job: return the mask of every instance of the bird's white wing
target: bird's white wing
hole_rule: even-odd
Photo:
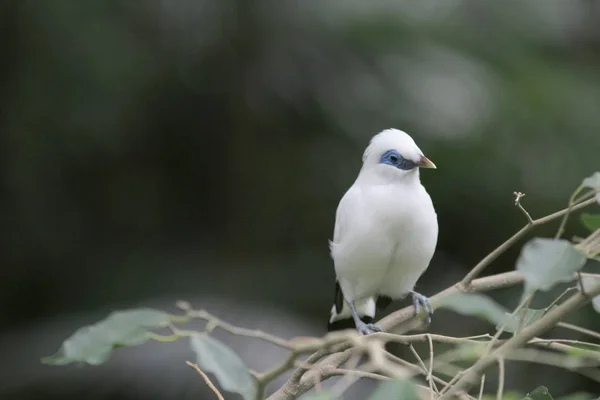
[[[357,218],[357,209],[360,204],[360,199],[361,191],[359,187],[354,184],[344,195],[341,200],[336,211],[336,217],[332,245],[336,245],[343,242],[345,233],[349,232],[353,224],[353,218]]]

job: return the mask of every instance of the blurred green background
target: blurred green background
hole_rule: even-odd
[[[523,203],[535,218],[563,207],[580,180],[600,168],[600,2],[592,0],[428,0],[346,1],[153,0],[143,1],[3,0],[0,7],[0,252],[0,398],[13,399],[130,399],[213,398],[183,362],[190,357],[187,347],[149,346],[120,352],[107,365],[96,368],[55,368],[39,365],[39,357],[53,353],[68,334],[113,310],[147,305],[169,309],[182,297],[234,323],[288,336],[324,334],[333,295],[334,274],[326,242],[332,236],[336,205],[360,169],[361,154],[373,134],[391,126],[409,132],[439,169],[422,173],[422,180],[433,198],[440,221],[440,242],[433,263],[417,286],[428,296],[453,283],[525,222],[513,205],[513,191],[526,192]],[[507,376],[508,387],[526,391],[542,383],[558,395],[580,388],[595,392],[591,382],[559,370],[515,364]],[[440,311],[431,330],[451,334],[475,334],[492,330],[489,325]],[[253,342],[231,344],[258,368],[272,365],[282,354]],[[599,330],[600,319],[588,306],[571,320]],[[513,269],[518,247],[490,267],[487,274]],[[498,292],[495,297],[507,307],[514,307],[521,289]],[[585,232],[574,217],[568,226],[567,237]],[[537,235],[549,235],[556,227],[539,228]],[[536,298],[542,307],[555,292]]]

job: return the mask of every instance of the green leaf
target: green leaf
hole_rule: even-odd
[[[515,315],[509,314],[511,313],[506,313],[506,317],[514,321],[510,326],[505,327],[504,331],[511,333],[517,332],[519,326],[521,322],[521,319],[523,319],[523,328],[528,326],[542,317],[546,311],[545,309],[532,309],[528,308],[519,310]],[[496,329],[500,328],[502,324],[497,324]]]
[[[575,393],[570,395],[564,396],[559,398],[559,400],[591,400],[595,397],[587,393]],[[595,399],[598,400],[597,396]]]
[[[389,380],[379,384],[379,385],[371,395],[368,400],[389,400],[393,399],[412,400],[419,400],[418,392],[416,386],[410,380]]]
[[[566,240],[560,239],[534,238],[525,244],[517,261],[517,270],[523,273],[525,280],[525,288],[526,294],[536,290],[548,291],[559,282],[569,282],[573,280],[573,274],[582,268],[586,261],[585,255],[578,251]]]
[[[216,378],[223,389],[227,391],[241,394],[245,400],[254,400],[257,393],[257,387],[255,379],[251,375],[248,368],[237,354],[230,348],[221,342],[204,333],[200,333],[191,337],[191,346],[197,356],[197,363],[203,371],[212,373]]]
[[[550,394],[547,388],[543,386],[539,386],[530,393],[526,395],[523,399],[524,400],[553,400],[553,398]]]
[[[588,177],[583,180],[582,185],[584,187],[591,188],[593,189],[600,188],[600,172],[596,172],[589,177]]]
[[[487,348],[488,343],[483,341],[479,343],[474,343],[462,344],[455,347],[456,354],[456,358],[464,361],[468,361],[472,360],[475,361],[479,359],[483,355]]]
[[[42,363],[53,365],[64,365],[72,363],[86,363],[92,365],[98,365],[104,363],[109,357],[113,349],[125,346],[134,346],[144,343],[153,336],[150,330],[166,326],[169,320],[169,314],[151,309],[134,309],[110,313],[107,318],[95,324],[82,327],[64,341],[60,349],[53,355],[41,359]]]
[[[585,293],[587,288],[593,287],[594,286],[600,283],[600,279],[597,278],[592,276],[582,276],[582,280],[583,288],[582,290],[581,285],[579,285],[581,291]],[[600,313],[600,295],[593,297],[591,302],[593,307],[596,312]]]
[[[583,213],[580,218],[583,224],[586,228],[592,232],[594,232],[598,229],[600,229],[600,214],[591,214]]]
[[[494,324],[506,325],[512,329],[517,329],[518,325],[511,319],[507,317],[507,310],[502,307],[486,296],[479,294],[455,293],[442,299],[437,308],[447,308],[464,315],[475,316],[486,319],[490,322]]]
[[[600,345],[590,344],[571,344],[565,354],[567,354],[576,358],[590,358],[595,360],[600,359]]]
[[[503,394],[502,400],[521,400],[523,399],[523,395],[516,392],[509,392]],[[481,399],[484,400],[497,400],[497,395],[495,394],[493,395],[483,395]]]

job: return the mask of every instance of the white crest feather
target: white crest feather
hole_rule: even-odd
[[[368,164],[374,164],[378,163],[380,155],[387,150],[394,149],[405,158],[417,162],[423,155],[421,149],[417,146],[412,137],[405,132],[394,128],[390,128],[382,131],[372,137],[368,146],[363,154],[363,163]]]

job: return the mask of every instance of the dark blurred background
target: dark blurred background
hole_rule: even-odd
[[[526,192],[523,203],[535,218],[563,207],[580,180],[600,168],[600,2],[587,0],[303,1],[220,0],[78,1],[3,0],[0,4],[0,318],[0,399],[151,399],[214,398],[184,362],[192,357],[186,344],[153,344],[118,351],[104,367],[42,367],[39,358],[53,353],[74,329],[104,317],[110,310],[144,306],[173,310],[175,300],[185,299],[239,325],[262,329],[287,337],[324,334],[333,295],[334,274],[327,243],[332,234],[337,203],[357,175],[363,150],[371,136],[388,126],[408,131],[439,169],[421,173],[435,204],[440,222],[440,241],[434,261],[417,286],[428,296],[453,283],[525,222],[513,205],[513,191]],[[557,369],[511,363],[506,386],[526,392],[543,383],[556,395],[580,389],[596,392],[590,381]],[[435,316],[431,331],[460,335],[483,333],[493,329],[490,325],[441,311]],[[262,370],[284,355],[267,345],[224,337],[250,365]],[[600,319],[589,306],[569,319],[593,329],[600,328]],[[518,247],[498,260],[486,274],[513,269]],[[493,294],[505,307],[515,307],[520,287]],[[543,307],[560,289],[538,295],[533,306]],[[585,232],[574,218],[568,226],[567,237]],[[557,224],[539,229],[537,235],[553,234]]]

